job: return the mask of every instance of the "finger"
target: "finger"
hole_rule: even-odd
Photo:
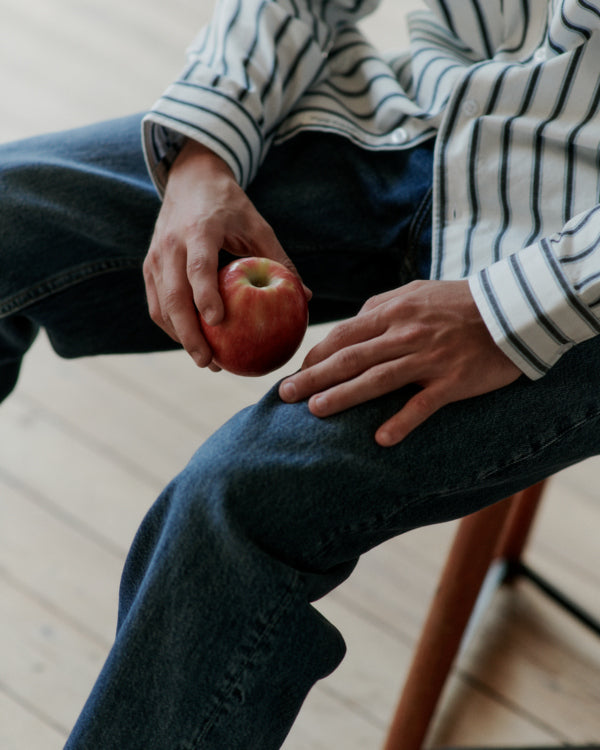
[[[309,351],[304,360],[301,367],[302,371],[315,366],[347,348],[372,340],[384,333],[387,325],[376,315],[366,315],[360,318],[355,317],[337,325],[328,333],[326,337]]]
[[[186,270],[187,280],[192,291],[194,305],[201,316],[210,325],[215,325],[223,320],[224,308],[218,287],[218,260],[221,241],[207,234],[188,240]]]
[[[191,288],[184,273],[179,271],[177,267],[164,268],[161,288],[157,290],[163,318],[168,321],[175,334],[176,338],[195,361],[198,366],[203,367],[210,365],[212,358],[212,353],[202,333],[198,313],[194,301]]]
[[[356,345],[344,347],[324,360],[298,372],[282,382],[280,392],[282,399],[289,402],[301,400],[339,385],[339,390],[330,395],[341,394],[352,391],[362,381],[356,380],[357,377],[375,367],[387,362],[391,369],[395,360],[407,353],[400,348],[397,340],[389,340],[384,337],[377,337]]]
[[[169,320],[164,318],[160,304],[156,287],[152,273],[148,271],[146,265],[144,268],[144,278],[146,293],[147,304],[149,313],[151,320],[176,342],[181,343],[178,338],[176,333]]]
[[[447,398],[443,389],[432,386],[420,391],[408,401],[401,410],[379,427],[375,435],[376,442],[383,447],[391,447],[401,442],[415,429],[422,424],[437,411],[452,400]]]
[[[308,404],[310,410],[314,415],[322,418],[327,417],[389,393],[418,380],[421,375],[420,365],[418,357],[408,356],[399,360],[387,361],[372,367],[358,376],[344,381],[326,390],[316,393],[310,397]]]

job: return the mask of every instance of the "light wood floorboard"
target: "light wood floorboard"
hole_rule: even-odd
[[[0,407],[0,750],[58,750],[64,742],[110,646],[115,626],[117,589],[123,560],[134,532],[157,491],[183,466],[199,443],[234,412],[257,398],[277,377],[249,380],[197,371],[182,353],[86,359],[71,363],[57,358],[42,335],[28,356],[17,392]],[[3,0],[0,33],[0,141],[77,125],[148,108],[179,68],[193,29],[208,17],[209,5],[191,0],[118,2],[109,0]],[[557,744],[600,740],[600,644],[523,582],[497,595],[470,647],[454,671],[430,744],[494,745]],[[369,750],[380,746],[456,524],[446,524],[417,531],[379,547],[363,559],[351,579],[320,604],[320,608],[342,630],[349,652],[340,669],[312,691],[285,746],[286,750]],[[559,474],[553,481],[529,550],[529,559],[600,615],[598,459]],[[389,47],[406,38],[396,19],[419,2],[395,3],[388,0],[366,29]],[[324,332],[324,327],[312,329],[297,360]]]

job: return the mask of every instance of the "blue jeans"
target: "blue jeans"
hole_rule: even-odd
[[[304,404],[282,404],[275,390],[225,424],[198,451],[152,506],[137,534],[123,572],[116,642],[66,746],[70,750],[273,750],[280,747],[311,685],[337,667],[344,654],[343,636],[311,606],[351,573],[359,556],[386,539],[417,527],[463,516],[599,451],[600,350],[595,339],[569,352],[541,381],[520,380],[505,389],[445,407],[394,449],[381,449],[372,441],[375,428],[398,409],[413,391],[406,388],[325,420],[312,417]],[[166,348],[172,343],[147,320],[140,268],[159,204],[147,177],[139,149],[138,117],[68,133],[0,148],[0,388],[5,396],[16,382],[20,360],[40,325],[46,327],[57,351],[64,356]],[[366,154],[329,136],[303,136],[272,151],[250,193],[315,292],[312,320],[325,320],[353,313],[368,296],[406,281],[426,270],[430,212],[431,148],[401,154]]]

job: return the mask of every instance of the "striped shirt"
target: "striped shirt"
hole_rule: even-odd
[[[356,23],[377,5],[377,0],[219,0],[212,22],[202,30],[189,49],[187,66],[143,120],[143,141],[148,167],[159,192],[163,191],[168,168],[186,136],[200,141],[226,160],[243,187],[253,178],[270,145],[307,129],[337,133],[368,149],[404,149],[435,136],[433,212],[432,279],[467,279],[481,314],[497,345],[531,378],[541,377],[570,347],[600,333],[600,0],[427,0],[427,7],[408,15],[409,52],[380,54],[361,33]]]

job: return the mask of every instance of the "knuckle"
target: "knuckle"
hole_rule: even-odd
[[[161,312],[160,307],[156,298],[152,295],[147,295],[146,299],[147,303],[148,312],[152,320],[156,322],[159,317],[161,317]]]
[[[188,256],[186,264],[186,270],[188,277],[203,277],[207,275],[211,269],[211,264],[208,257],[205,255],[197,253]]]
[[[167,314],[171,315],[179,311],[182,306],[181,293],[178,288],[173,287],[164,289],[162,293],[162,306]]]
[[[142,266],[142,270],[143,276],[146,282],[153,277],[152,260],[149,253],[144,260]]]
[[[397,343],[406,345],[410,347],[414,347],[418,345],[422,338],[422,331],[416,324],[408,324],[404,326],[396,334],[398,340]]]
[[[353,374],[361,370],[361,365],[360,356],[354,347],[346,347],[339,352],[337,356],[338,361],[338,365],[345,375]]]
[[[148,304],[148,310],[150,318],[153,322],[161,327],[163,326],[164,322],[160,308],[157,304],[150,302]]]
[[[382,366],[375,367],[371,373],[375,389],[380,393],[386,393],[390,392],[396,388],[396,380],[394,371],[392,367],[385,365],[380,365]]]
[[[378,294],[367,299],[362,306],[360,312],[365,313],[374,310],[380,306],[382,302],[385,298],[385,294]]]
[[[334,327],[331,331],[328,336],[329,342],[334,349],[338,350],[342,350],[344,347],[344,343],[347,339],[348,333],[348,327],[346,323],[341,323]]]
[[[171,230],[167,230],[163,232],[154,245],[154,257],[158,259],[163,253],[172,254],[179,248],[180,242],[178,234]]]
[[[144,277],[148,278],[153,276],[155,271],[160,266],[160,257],[156,245],[152,244],[148,250],[143,262],[142,266]]]
[[[430,393],[428,389],[423,389],[414,396],[412,400],[412,406],[416,413],[423,416],[426,416],[431,414],[439,408],[439,405],[436,398]]]

